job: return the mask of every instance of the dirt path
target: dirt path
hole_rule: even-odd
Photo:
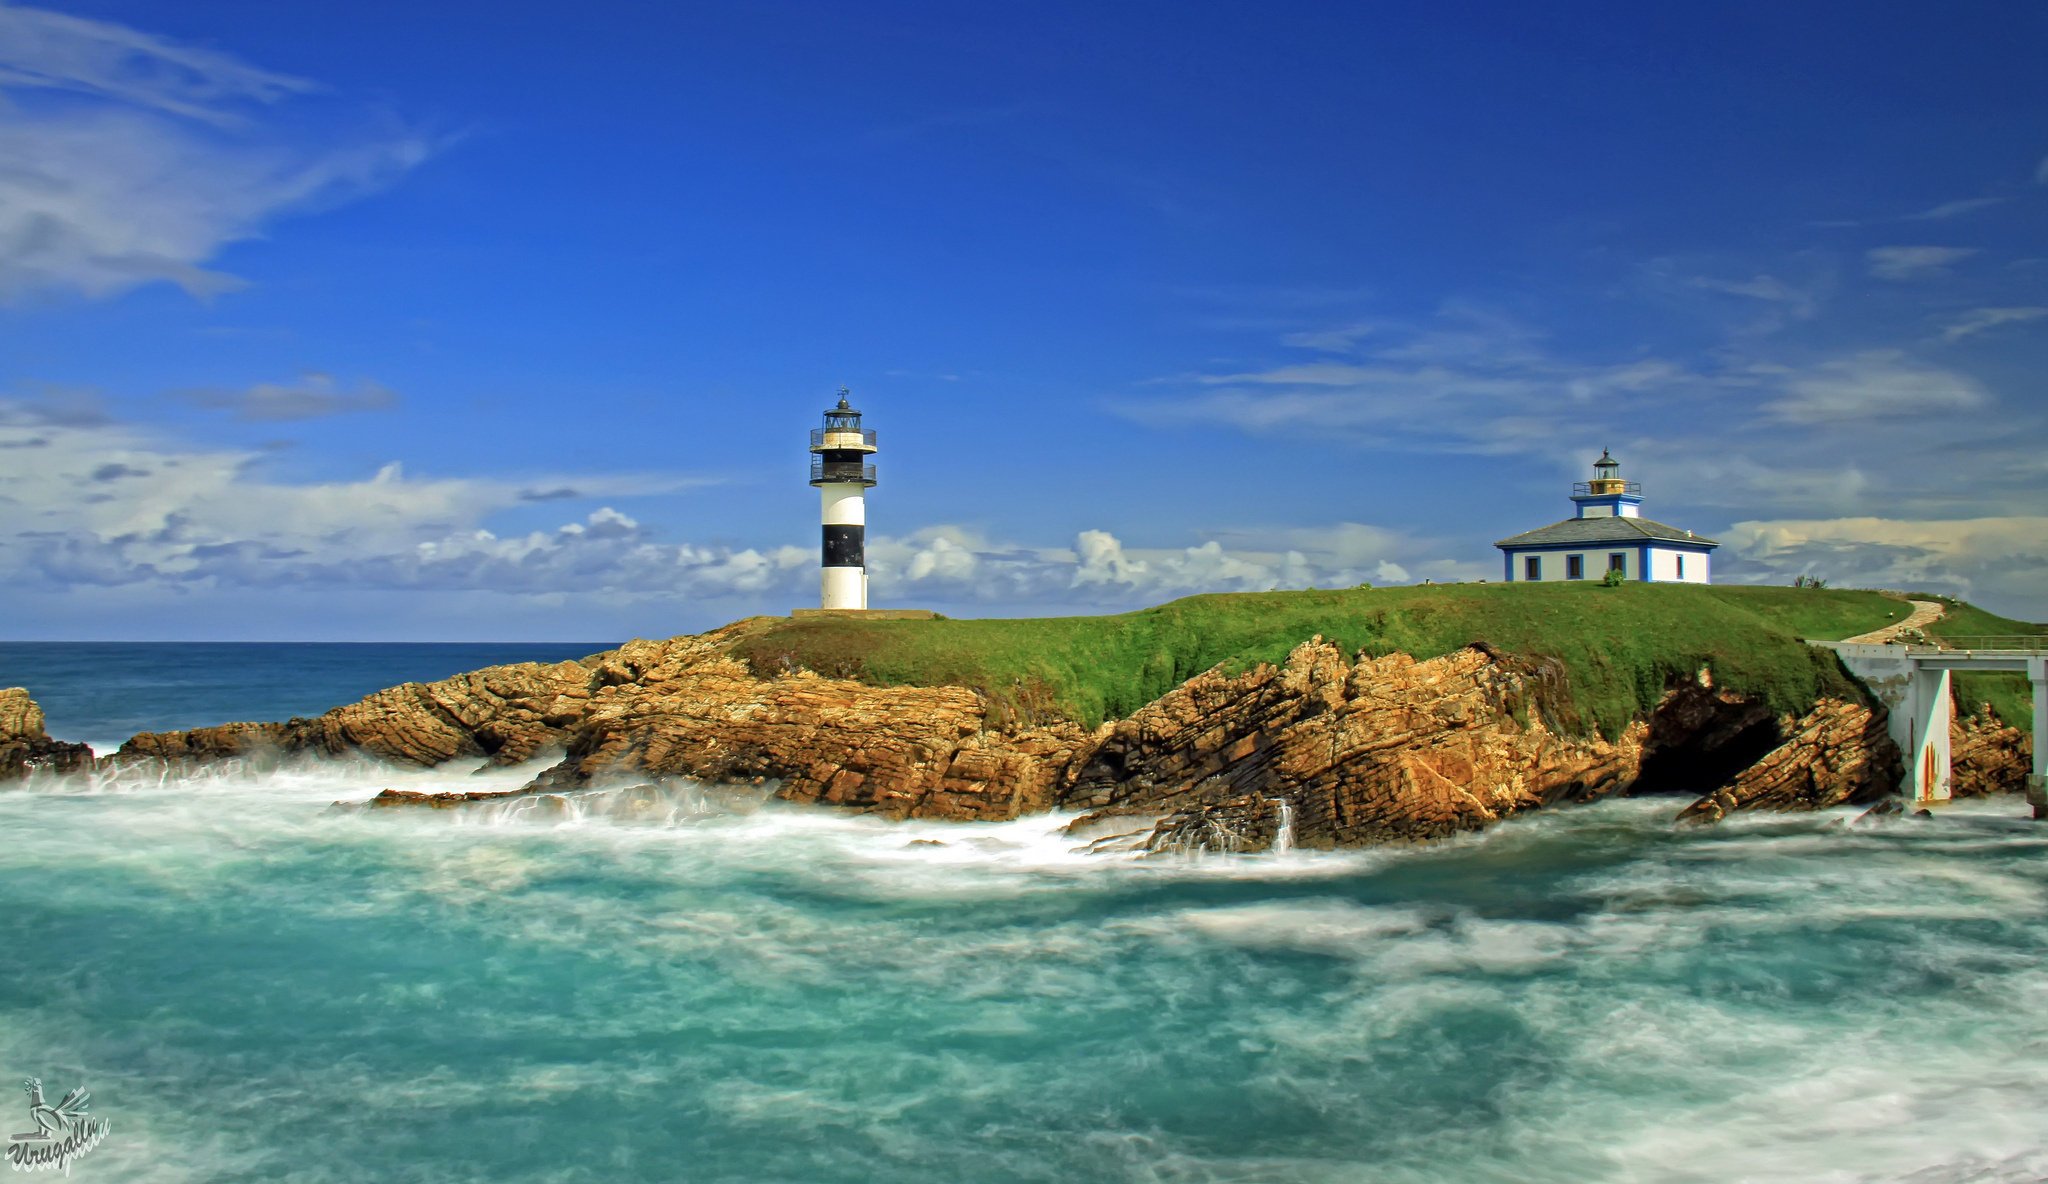
[[[1913,607],[1912,613],[1905,619],[1880,629],[1843,640],[1847,643],[1860,644],[1890,644],[1899,633],[1909,630],[1919,630],[1943,617],[1945,613],[1945,606],[1939,602],[1915,600],[1909,602]]]

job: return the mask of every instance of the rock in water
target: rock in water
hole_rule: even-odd
[[[428,767],[465,756],[507,766],[557,750],[565,755],[525,788],[557,792],[621,778],[686,778],[713,784],[762,785],[775,796],[903,818],[998,821],[1059,808],[1088,812],[1071,833],[1106,849],[1263,850],[1285,840],[1309,848],[1445,837],[1536,808],[1629,792],[1651,756],[1726,785],[1686,811],[1697,818],[1748,808],[1813,808],[1882,795],[1898,766],[1879,713],[1861,704],[1823,703],[1803,717],[1775,720],[1739,696],[1681,682],[1650,721],[1638,721],[1613,740],[1575,735],[1560,666],[1475,646],[1425,661],[1399,654],[1352,659],[1319,636],[1296,647],[1282,665],[1201,673],[1125,719],[1089,731],[1071,723],[1022,725],[969,686],[877,686],[798,669],[759,675],[734,651],[760,624],[744,621],[701,635],[632,643],[576,662],[498,666],[431,683],[400,685],[312,718],[136,735],[109,762],[360,752],[397,763]],[[478,796],[454,791],[437,795],[387,793],[375,805],[463,806]]]
[[[24,779],[35,769],[48,769],[62,774],[90,768],[94,758],[89,746],[53,740],[46,735],[44,713],[24,688],[0,688],[0,781]]]
[[[1872,802],[1897,791],[1902,771],[1900,752],[1887,734],[1885,714],[1865,704],[1823,699],[1801,718],[1781,720],[1782,743],[1719,788],[1699,798],[1678,815],[1681,822],[1717,821],[1735,810],[1812,810]]]

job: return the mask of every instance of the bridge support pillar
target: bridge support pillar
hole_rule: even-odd
[[[1887,708],[1889,735],[1900,751],[1904,767],[1903,794],[1914,804],[1944,803],[1951,797],[1951,678],[1947,669],[1928,669],[1915,662],[1903,646],[1842,644],[1835,647],[1846,665]]]
[[[2032,727],[2032,769],[2027,788],[2027,799],[2031,806],[2034,820],[2048,819],[2048,656],[2028,658],[2028,675],[2031,683],[2033,716]]]
[[[1947,802],[1951,797],[1951,733],[1953,713],[1951,675],[1948,670],[1923,670],[1914,672],[1910,711],[1910,726],[1903,739],[1896,721],[1890,730],[1907,764],[1906,789],[1915,803]]]

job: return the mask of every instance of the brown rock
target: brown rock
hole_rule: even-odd
[[[2024,793],[2032,767],[2032,739],[2028,733],[2005,723],[1988,704],[1981,704],[1976,714],[1954,717],[1951,729],[1951,796],[1967,797],[2006,793]]]
[[[1165,811],[1152,845],[1258,850],[1273,844],[1284,802],[1293,812],[1293,841],[1306,848],[1437,837],[1478,828],[1520,811],[1562,800],[1586,801],[1625,789],[1642,753],[1640,727],[1616,741],[1566,739],[1545,726],[1539,689],[1548,673],[1477,647],[1421,662],[1401,654],[1349,664],[1335,646],[1317,638],[1294,649],[1283,668],[1261,667],[1240,676],[1200,675],[1113,727],[1085,762],[1061,805],[1096,810],[1084,822],[1120,813]]]
[[[24,688],[0,688],[0,782],[27,778],[33,770],[45,769],[60,773],[74,772],[91,767],[93,754],[89,746],[53,740],[45,733],[45,715]]]
[[[1896,792],[1901,778],[1900,754],[1887,733],[1884,712],[1865,704],[1824,699],[1804,716],[1780,721],[1781,743],[1728,782],[1688,806],[1678,817],[1684,822],[1716,821],[1736,810],[1818,810],[1846,804],[1867,803]]]
[[[755,625],[744,621],[704,635],[635,643],[576,662],[498,666],[437,682],[399,686],[314,718],[135,736],[112,760],[198,760],[298,752],[359,753],[425,767],[463,757],[510,765],[556,748],[566,754],[525,789],[558,792],[639,777],[762,786],[777,797],[899,817],[1000,820],[1057,808],[1088,812],[1071,833],[1106,850],[1175,847],[1258,850],[1275,844],[1286,814],[1293,843],[1314,848],[1433,838],[1479,828],[1526,810],[1628,792],[1653,763],[1724,788],[1686,811],[1697,818],[1745,808],[1812,808],[1884,793],[1898,766],[1878,713],[1857,704],[1822,704],[1802,719],[1782,719],[1699,678],[1676,684],[1656,714],[1612,740],[1574,737],[1560,666],[1474,647],[1422,662],[1401,654],[1353,661],[1320,637],[1299,645],[1282,665],[1198,675],[1131,716],[1090,733],[1070,723],[1024,726],[968,687],[878,687],[801,670],[760,677],[732,652]],[[495,794],[385,792],[372,805],[461,806]]]

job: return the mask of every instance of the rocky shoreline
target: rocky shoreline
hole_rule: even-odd
[[[1807,810],[1879,801],[1899,784],[1899,757],[1874,702],[1823,699],[1802,716],[1782,716],[1714,686],[1708,670],[1670,686],[1655,711],[1609,740],[1572,729],[1561,667],[1476,645],[1436,658],[1349,656],[1319,636],[1300,643],[1281,664],[1199,674],[1129,716],[1090,730],[1068,722],[1017,724],[970,687],[881,687],[801,670],[760,676],[733,652],[755,623],[743,621],[705,634],[629,644],[573,663],[499,665],[431,683],[405,683],[315,717],[136,735],[107,757],[44,735],[42,714],[22,689],[0,691],[0,782],[37,770],[104,772],[304,755],[362,755],[404,766],[431,767],[466,757],[504,768],[559,751],[563,756],[523,788],[503,793],[386,791],[364,805],[441,807],[618,782],[675,779],[762,787],[775,797],[901,818],[999,821],[1054,810],[1082,813],[1076,836],[1132,848],[1262,850],[1282,839],[1312,849],[1440,838],[1536,809],[1627,794],[1690,793],[1677,818],[1708,822],[1744,810]],[[2018,790],[2028,769],[2027,737],[1983,710],[1956,722],[1956,795]]]

